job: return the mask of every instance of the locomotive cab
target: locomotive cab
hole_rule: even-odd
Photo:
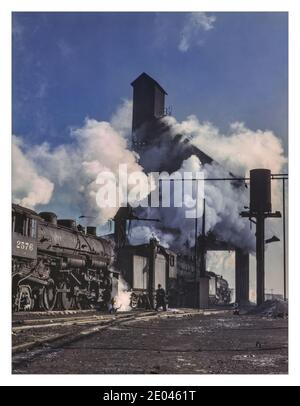
[[[36,259],[37,253],[37,223],[38,215],[32,210],[23,208],[17,205],[13,205],[12,216],[12,255],[16,257],[20,257],[26,259]]]

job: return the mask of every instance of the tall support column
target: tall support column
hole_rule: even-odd
[[[264,268],[265,256],[265,246],[264,248],[265,242],[265,217],[263,213],[258,213],[256,219],[256,259],[257,263],[256,274],[256,290],[257,306],[263,303],[265,299],[265,272]]]
[[[196,215],[195,222],[195,241],[194,260],[194,304],[195,308],[198,308],[199,304],[198,291],[198,274],[197,270],[198,266],[198,251],[197,253],[198,247],[198,219]]]
[[[286,225],[285,223],[286,219],[285,200],[285,180],[283,177],[282,182],[282,189],[283,197],[282,195],[283,201],[283,265],[284,273],[283,277],[284,279],[283,283],[284,287],[284,301],[288,300],[287,299],[287,284],[286,265]]]
[[[201,239],[200,260],[200,272],[198,296],[199,302],[199,308],[202,309],[208,308],[209,304],[209,278],[206,274],[206,255],[207,251],[206,244],[206,213],[205,215],[206,203],[204,198],[203,201],[203,206],[202,229]]]
[[[271,171],[268,169],[252,169],[250,172],[250,211],[240,213],[242,217],[248,217],[252,222],[254,217],[256,220],[256,293],[257,298],[256,301],[258,306],[265,302],[265,271],[264,267],[265,259],[265,218],[280,218],[282,214],[278,211],[272,213],[271,196]],[[276,174],[272,175],[273,179],[278,179]]]
[[[202,228],[200,254],[200,277],[205,277],[206,275],[206,203],[204,198],[203,200],[203,209],[202,224]]]
[[[249,254],[244,252],[240,249],[236,249],[235,254],[235,281],[236,301],[240,304],[249,304]]]
[[[155,262],[157,250],[157,242],[155,239],[151,238],[149,242],[149,259],[148,288],[149,300],[152,308],[154,308],[155,302]]]

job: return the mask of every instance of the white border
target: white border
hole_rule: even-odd
[[[235,385],[297,385],[299,381],[300,357],[299,312],[300,306],[296,299],[299,294],[300,280],[299,276],[300,270],[295,257],[296,249],[296,228],[300,229],[298,220],[296,216],[296,207],[299,207],[299,188],[297,191],[295,179],[300,160],[296,160],[296,154],[299,149],[300,128],[296,118],[296,109],[299,105],[299,81],[295,74],[300,72],[299,53],[300,24],[299,17],[299,8],[295,0],[280,1],[276,0],[244,0],[239,2],[235,0],[171,1],[162,5],[161,1],[155,0],[140,3],[130,0],[125,2],[111,0],[105,4],[97,0],[74,1],[64,0],[11,0],[7,2],[2,1],[0,7],[0,58],[1,62],[0,75],[1,118],[0,122],[1,132],[1,197],[0,201],[1,225],[1,264],[0,271],[1,275],[0,306],[1,311],[0,320],[0,385],[93,385],[97,386],[110,385]],[[10,241],[8,232],[10,228],[10,176],[11,111],[11,11],[197,11],[289,11],[290,58],[289,63],[289,135],[289,184],[290,188],[289,227],[289,270],[290,285],[289,294],[290,299],[289,304],[290,310],[289,375],[152,375],[120,375],[116,376],[104,375],[11,375],[11,339],[10,322],[11,318],[10,303]]]

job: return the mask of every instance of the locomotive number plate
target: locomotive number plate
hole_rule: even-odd
[[[33,243],[26,242],[19,240],[17,240],[16,244],[16,248],[19,249],[25,250],[28,251],[33,251],[34,245],[33,247]]]

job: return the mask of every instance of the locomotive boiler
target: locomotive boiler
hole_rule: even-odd
[[[12,273],[13,309],[17,311],[37,309],[50,310],[54,308],[66,309],[77,308],[88,308],[92,306],[106,307],[111,298],[112,277],[117,275],[111,268],[114,251],[110,241],[96,236],[96,228],[90,227],[84,228],[76,225],[75,220],[59,220],[54,213],[44,212],[38,214],[32,210],[13,204],[12,211]]]

